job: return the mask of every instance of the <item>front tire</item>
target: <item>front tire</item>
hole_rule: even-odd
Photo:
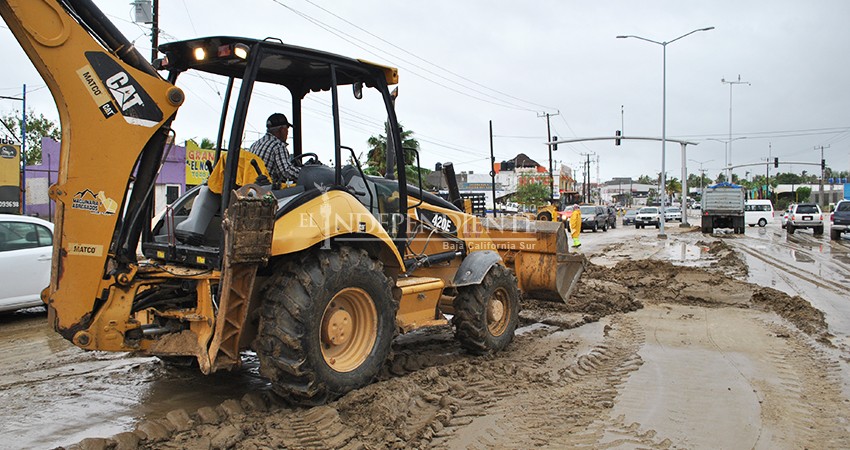
[[[813,228],[813,233],[815,236],[819,236],[823,235],[824,231],[824,226],[822,225]]]
[[[477,355],[482,355],[502,350],[512,341],[518,321],[519,305],[519,295],[516,279],[507,267],[497,264],[492,267],[480,284],[460,287],[454,301],[455,315],[452,320],[455,330],[455,335],[462,347],[470,353]]]
[[[260,326],[255,347],[260,361],[260,373],[271,381],[273,392],[294,403],[309,405],[322,404],[373,381],[389,354],[395,330],[395,318],[398,306],[391,293],[392,281],[384,274],[381,262],[371,259],[365,251],[343,246],[331,251],[318,250],[307,254],[298,260],[282,264],[265,290]]]

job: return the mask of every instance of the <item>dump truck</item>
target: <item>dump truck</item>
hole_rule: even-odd
[[[709,186],[703,190],[701,204],[701,232],[706,233],[711,233],[718,228],[725,228],[732,229],[734,234],[743,234],[745,230],[745,218],[744,214],[745,194],[742,186],[724,182]]]
[[[267,39],[215,36],[171,42],[158,47],[164,57],[150,64],[90,0],[0,0],[0,14],[50,89],[61,121],[61,151],[57,182],[47,192],[55,205],[55,234],[50,285],[42,293],[51,327],[81,349],[148,354],[170,362],[193,362],[203,374],[239,367],[244,350],[256,351],[261,373],[278,395],[300,404],[323,403],[371,382],[388,357],[394,336],[425,327],[452,325],[460,346],[475,355],[501,351],[512,341],[518,318],[520,293],[566,299],[585,266],[584,256],[568,252],[563,224],[522,221],[485,221],[422,189],[421,181],[406,179],[405,165],[418,163],[402,145],[391,86],[399,82],[396,68]],[[212,180],[188,191],[153,222],[156,178],[177,132],[171,126],[187,98],[177,82],[193,74],[220,87],[222,100]],[[267,99],[285,99],[292,121],[292,159],[301,169],[294,183],[270,186],[264,165],[248,159],[242,143],[250,120],[265,120],[257,106]],[[385,118],[389,147],[387,177],[366,176],[341,124],[349,109],[360,104]],[[319,140],[305,124],[315,114],[327,125]],[[319,154],[303,151],[309,142],[330,156],[331,164],[321,164]]]

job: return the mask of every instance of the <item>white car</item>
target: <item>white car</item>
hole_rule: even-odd
[[[49,285],[51,268],[53,235],[53,224],[47,221],[32,217],[7,214],[0,214],[0,287],[0,311],[14,311],[19,309],[43,305],[40,295],[42,290]]]
[[[682,213],[681,208],[673,206],[675,207],[669,207],[665,208],[664,213],[665,222],[670,221],[677,221],[682,222]]]

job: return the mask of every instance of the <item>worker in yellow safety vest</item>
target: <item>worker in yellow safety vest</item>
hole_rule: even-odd
[[[573,239],[572,247],[580,247],[581,244],[579,240],[579,236],[581,231],[581,226],[582,222],[580,208],[578,204],[574,204],[572,208],[573,211],[569,218],[570,233]]]

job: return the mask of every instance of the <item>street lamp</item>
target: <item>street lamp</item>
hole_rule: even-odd
[[[633,38],[663,46],[663,78],[662,113],[662,157],[661,180],[662,201],[661,203],[662,215],[659,228],[659,238],[665,239],[663,214],[663,210],[666,205],[666,46],[691,34],[702,31],[709,31],[714,29],[714,27],[707,27],[694,30],[668,41],[660,42],[634,35],[621,35],[615,37],[620,39]]]
[[[729,132],[727,164],[727,177],[730,183],[731,181],[731,168],[728,167],[731,166],[732,140],[733,142],[732,135],[732,89],[733,85],[742,84],[751,85],[749,82],[741,81],[741,77],[739,74],[737,81],[728,81],[723,78],[722,77],[721,82],[725,84],[729,84],[730,89],[729,126]]]
[[[709,138],[705,139],[707,140],[714,141],[724,143],[724,149],[725,167],[727,182],[732,182],[731,153],[731,142],[737,140],[746,139],[746,136],[738,137],[729,139]]]
[[[712,158],[712,160],[702,161],[698,161],[691,159],[688,160],[696,163],[700,165],[700,169],[699,170],[701,175],[700,176],[700,197],[702,194],[704,173],[703,164],[714,161]]]

